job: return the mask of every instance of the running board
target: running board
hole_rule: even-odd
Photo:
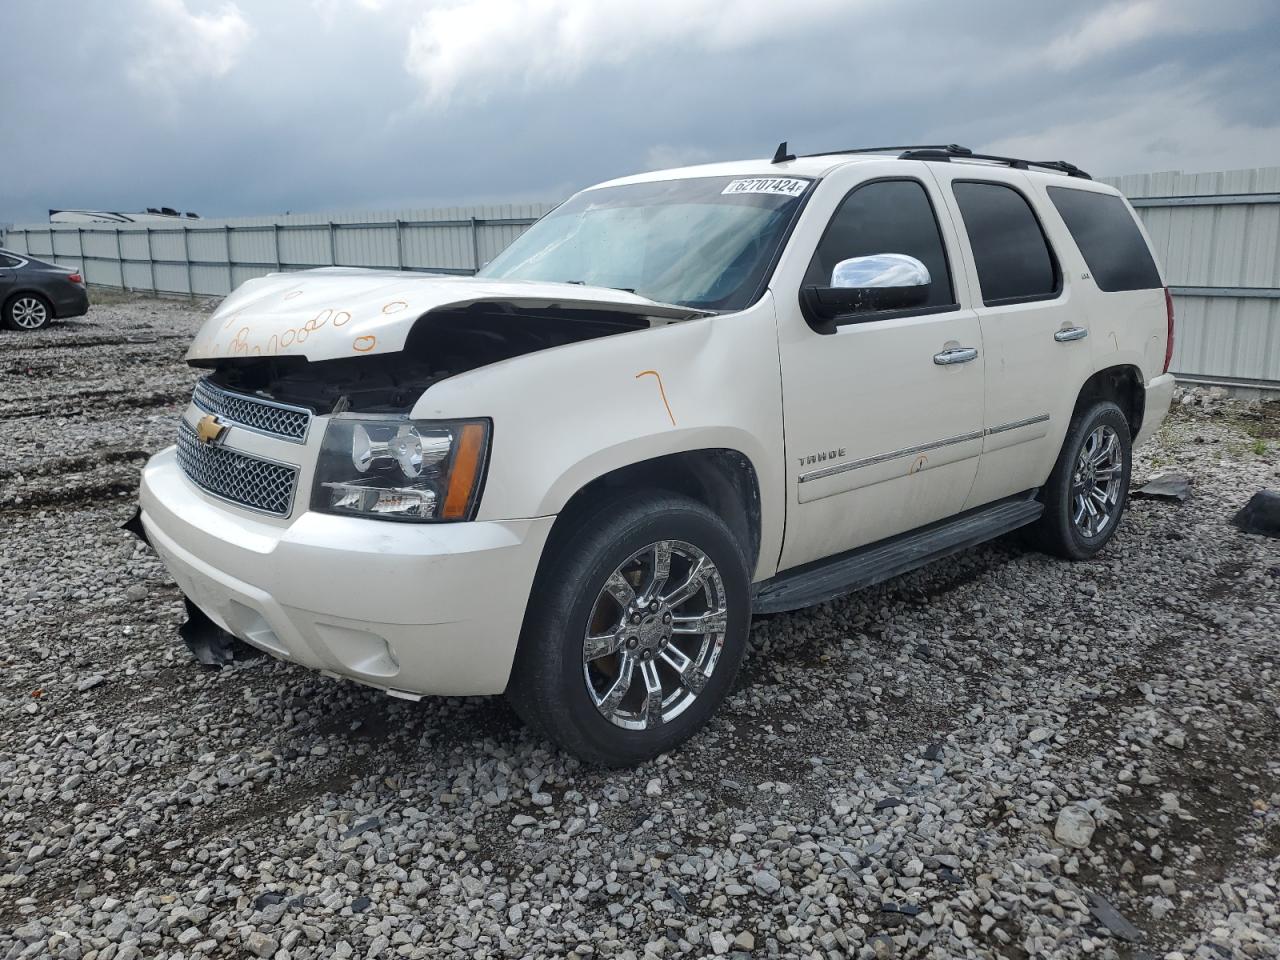
[[[877,584],[1036,521],[1044,511],[1044,505],[1031,498],[1035,491],[1029,491],[904,534],[784,572],[756,585],[753,596],[753,613],[772,613],[796,610],[833,599],[858,589]]]

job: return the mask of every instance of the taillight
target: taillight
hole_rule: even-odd
[[[1174,347],[1175,331],[1175,317],[1172,296],[1167,286],[1164,290],[1167,314],[1167,341],[1163,369],[1162,373],[1169,373]]]
[[[68,281],[79,284],[83,284],[84,282],[81,274],[77,272],[78,273],[72,273],[67,276]]]

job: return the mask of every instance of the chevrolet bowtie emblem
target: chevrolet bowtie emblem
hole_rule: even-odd
[[[202,443],[209,444],[216,443],[228,427],[220,422],[215,415],[206,415],[199,420],[196,429],[197,436]]]

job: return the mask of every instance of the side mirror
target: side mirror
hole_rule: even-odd
[[[914,257],[901,254],[886,253],[842,260],[833,269],[829,286],[808,286],[801,289],[801,304],[810,321],[831,331],[838,319],[857,314],[910,308],[923,305],[928,299],[931,277],[926,266]]]

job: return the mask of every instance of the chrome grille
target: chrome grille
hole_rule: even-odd
[[[312,415],[308,410],[227,391],[213,384],[207,379],[202,379],[196,385],[192,401],[200,408],[215,415],[225,422],[235,424],[254,431],[300,443],[305,441]]]
[[[250,509],[283,517],[290,513],[299,472],[297,467],[271,462],[214,444],[202,443],[191,426],[183,420],[178,431],[177,453],[179,463],[184,473],[193,483],[217,497]]]

